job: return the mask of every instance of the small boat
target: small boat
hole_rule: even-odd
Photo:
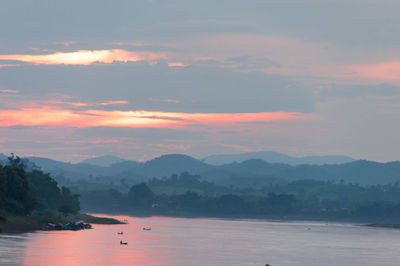
[[[123,232],[119,232],[116,234],[120,235],[123,235]]]
[[[144,226],[143,230],[152,230],[152,228],[145,228]]]
[[[120,244],[121,245],[127,245],[129,243],[127,242],[123,242],[121,239]]]
[[[87,223],[84,223],[84,228],[87,229],[92,229],[92,225]]]

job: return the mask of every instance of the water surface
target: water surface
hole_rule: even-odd
[[[297,265],[319,266],[324,265],[375,265],[399,265],[400,257],[400,231],[392,229],[359,227],[348,224],[313,222],[274,222],[258,220],[236,220],[167,218],[163,217],[137,218],[118,215],[117,219],[127,219],[129,224],[123,225],[94,225],[95,229],[80,231],[55,231],[8,235],[0,235],[0,265],[146,265],[264,265],[269,262],[272,266]],[[152,231],[144,231],[142,227],[151,227]],[[129,244],[125,246],[118,244],[121,240]],[[121,230],[124,235],[117,235]]]

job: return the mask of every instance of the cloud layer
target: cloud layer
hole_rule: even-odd
[[[343,154],[355,157],[382,160],[398,160],[399,143],[396,139],[399,130],[400,82],[400,22],[398,1],[349,0],[325,1],[308,0],[254,1],[164,1],[160,0],[116,1],[95,0],[81,1],[25,0],[17,1],[5,0],[0,11],[0,29],[2,36],[0,47],[0,152],[16,152],[22,155],[32,154],[76,161],[80,158],[110,153],[131,159],[146,159],[165,153],[182,152],[199,157],[215,153],[274,150],[296,155],[319,154]]]

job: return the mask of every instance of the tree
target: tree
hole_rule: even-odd
[[[128,198],[129,198],[131,203],[136,206],[147,207],[151,206],[153,202],[154,198],[154,194],[151,190],[144,182],[137,184],[132,186],[128,194]]]
[[[74,213],[74,212],[70,206],[68,205],[63,205],[57,210],[62,213],[66,216],[67,214]]]

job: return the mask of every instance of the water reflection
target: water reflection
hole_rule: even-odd
[[[24,260],[26,247],[28,242],[27,241],[30,234],[24,234],[4,235],[0,234],[0,265],[21,265]]]
[[[96,225],[94,230],[42,232],[10,236],[4,235],[0,236],[0,265],[146,265],[263,265],[267,263],[275,265],[398,265],[400,244],[400,231],[396,230],[359,227],[346,224],[331,224],[311,222],[272,222],[248,220],[189,219],[156,217],[148,218],[135,218],[119,215],[118,219],[128,219],[129,225]],[[146,231],[142,228],[151,226],[152,230]],[[129,245],[120,245],[121,240]],[[125,232],[118,236],[117,232]]]
[[[27,246],[24,265],[54,265],[55,261],[59,266],[80,265],[140,265],[159,264],[162,257],[164,263],[168,264],[169,244],[165,245],[164,248],[160,248],[154,243],[169,243],[168,239],[164,234],[151,235],[151,232],[142,232],[142,223],[135,219],[124,216],[119,216],[118,219],[127,219],[129,224],[125,225],[95,225],[93,230],[73,231],[61,231],[39,232],[37,237],[30,240]],[[120,245],[121,240],[128,243],[128,245]],[[124,232],[124,235],[118,235],[117,232]]]

